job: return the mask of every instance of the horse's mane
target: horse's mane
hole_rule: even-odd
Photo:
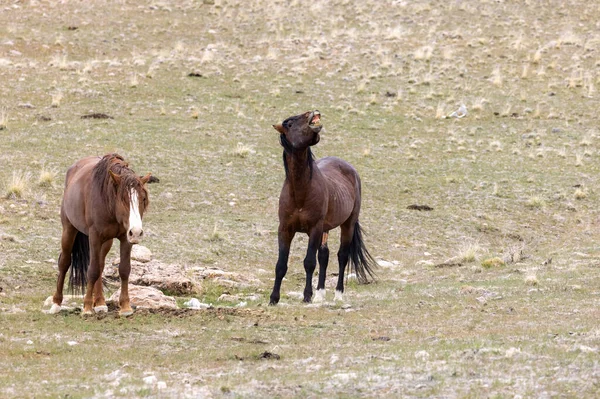
[[[286,154],[291,154],[298,151],[292,146],[291,143],[284,134],[280,134],[280,140],[281,144],[284,149],[283,154],[283,161],[285,172],[286,178],[288,177],[289,171]],[[312,178],[314,164],[315,162],[315,158],[310,147],[307,147],[307,160],[308,166],[310,170],[310,178]]]
[[[145,189],[140,183],[139,178],[134,171],[129,168],[128,164],[123,157],[116,153],[112,153],[104,156],[94,167],[92,174],[93,185],[99,189],[102,200],[108,210],[113,210],[117,201],[128,207],[130,200],[130,188],[134,188],[139,191]],[[109,171],[111,171],[115,174],[120,176],[121,180],[121,184],[116,187]]]

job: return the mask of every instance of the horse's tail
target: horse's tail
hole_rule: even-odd
[[[370,277],[373,281],[376,278],[374,270],[378,265],[375,260],[368,251],[364,243],[362,236],[363,235],[361,227],[357,219],[355,226],[353,235],[349,250],[349,256],[352,268],[356,275],[359,283],[368,283]]]
[[[77,232],[72,250],[71,263],[71,272],[69,282],[69,289],[72,294],[77,287],[81,291],[82,295],[85,291],[87,280],[87,272],[90,260],[89,237],[81,232]]]

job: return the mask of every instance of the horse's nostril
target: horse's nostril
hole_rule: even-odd
[[[142,230],[139,235],[141,236],[139,237],[143,236],[144,232]]]
[[[133,236],[133,234],[132,230],[129,230],[129,236]]]

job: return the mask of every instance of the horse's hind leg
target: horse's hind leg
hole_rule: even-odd
[[[312,286],[312,280],[317,261],[317,252],[321,242],[323,233],[322,229],[322,225],[318,225],[312,229],[309,235],[309,240],[307,252],[304,261],[304,266],[306,274],[306,282],[303,301],[307,303],[311,302],[313,293]]]
[[[345,267],[348,265],[350,248],[354,231],[354,220],[349,220],[341,225],[340,247],[337,256],[338,256],[339,270],[338,281],[336,287],[335,300],[343,301]]]
[[[322,238],[321,245],[318,250],[319,274],[317,289],[314,300],[316,302],[321,302],[325,301],[326,294],[325,283],[326,275],[326,271],[328,266],[329,256],[329,249],[327,244],[328,236],[328,232],[324,232]]]
[[[102,244],[99,263],[100,271],[100,276],[96,282],[94,286],[93,297],[93,307],[95,312],[107,312],[108,310],[103,292],[103,281],[102,277],[105,264],[105,259],[112,246],[113,240],[111,239]]]
[[[93,314],[93,298],[94,288],[102,272],[100,265],[101,253],[103,245],[100,238],[97,233],[90,231],[89,239],[90,259],[89,267],[87,271],[87,284],[84,299],[84,304],[83,315],[88,315]]]
[[[67,273],[71,265],[72,251],[77,231],[69,222],[65,221],[64,220],[61,241],[61,252],[58,261],[58,272],[57,285],[55,293],[53,296],[53,304],[50,310],[50,313],[57,313],[60,311],[63,298],[64,281]]]

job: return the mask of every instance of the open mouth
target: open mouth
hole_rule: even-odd
[[[321,126],[321,119],[320,112],[316,110],[311,114],[311,118],[309,124],[310,127],[317,127]]]

